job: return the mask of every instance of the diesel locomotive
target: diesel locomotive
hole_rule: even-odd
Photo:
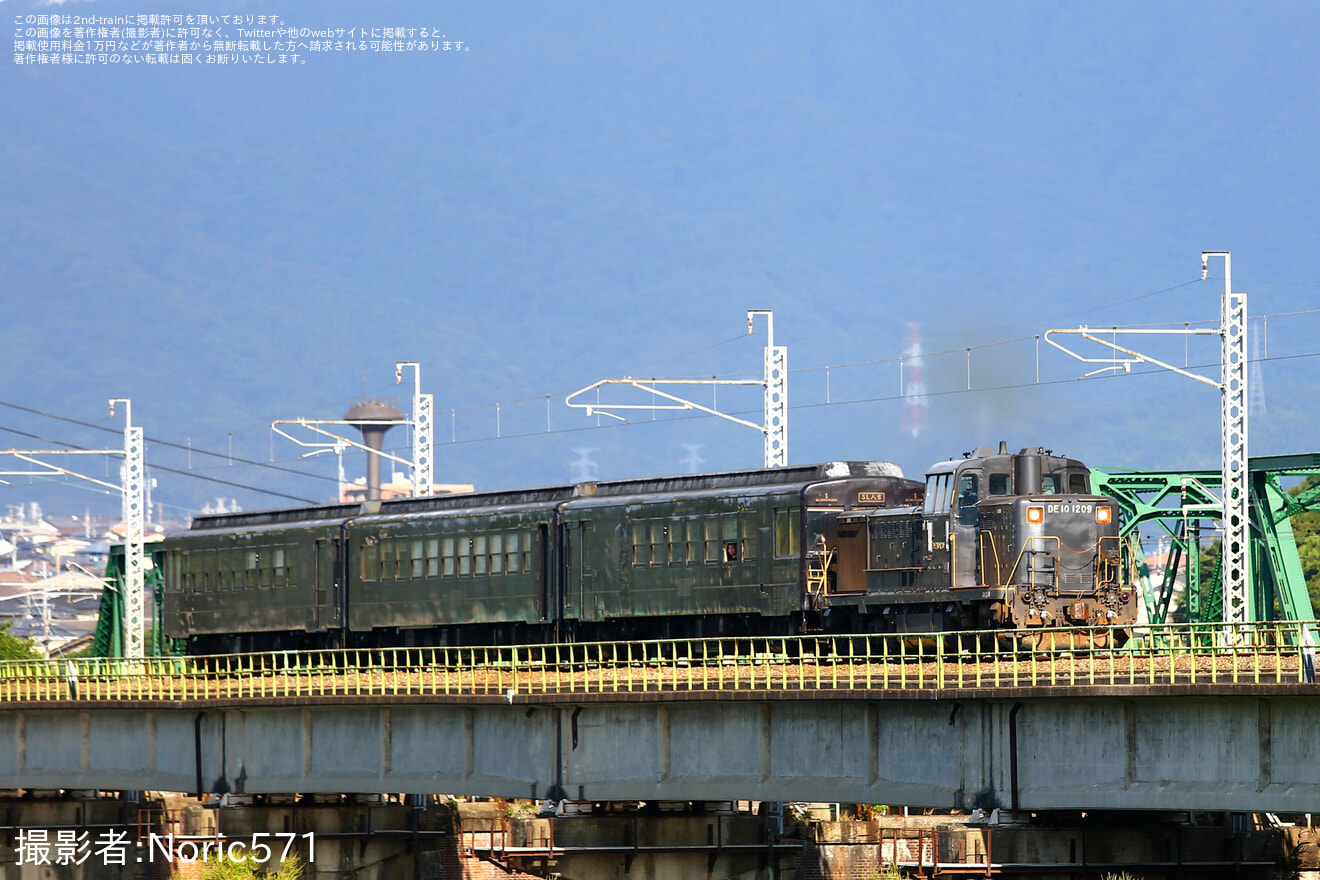
[[[1002,444],[932,466],[924,482],[909,479],[888,462],[847,462],[207,516],[165,540],[162,618],[166,637],[184,641],[190,654],[348,647],[496,644],[781,634],[809,631],[933,633],[977,629],[1016,631],[1063,626],[1134,624],[1137,604],[1122,561],[1115,501],[1090,493],[1090,472],[1081,462],[1035,448],[1010,455]]]

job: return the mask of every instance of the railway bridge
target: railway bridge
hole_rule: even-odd
[[[1306,622],[1142,627],[1122,649],[1093,650],[1079,644],[1114,644],[1113,634],[1088,640],[1075,631],[1043,632],[1030,651],[976,638],[922,644],[894,635],[244,655],[140,660],[12,661],[0,665],[0,788],[161,790],[203,793],[409,792],[587,800],[698,800],[837,801],[971,809],[1316,811],[1320,802],[1320,699]]]

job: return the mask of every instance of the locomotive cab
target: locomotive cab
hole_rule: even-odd
[[[920,506],[872,511],[853,510],[839,517],[840,555],[866,555],[866,595],[835,598],[832,607],[847,602],[859,614],[880,615],[887,629],[903,632],[1038,626],[1128,625],[1136,620],[1132,588],[1123,581],[1116,506],[1112,499],[1090,494],[1089,469],[1081,462],[1035,447],[1011,455],[1002,442],[997,452],[988,446],[929,468]]]

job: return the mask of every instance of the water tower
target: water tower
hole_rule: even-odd
[[[385,401],[368,399],[357,402],[343,417],[345,421],[355,425],[362,433],[364,444],[374,451],[368,455],[367,466],[367,501],[380,500],[381,473],[381,458],[379,454],[383,449],[384,435],[394,424],[404,421],[404,415],[393,405]]]

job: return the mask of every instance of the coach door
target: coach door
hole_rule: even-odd
[[[594,607],[589,607],[594,572],[590,564],[592,524],[585,521],[570,521],[563,524],[564,556],[564,618],[594,619]]]
[[[314,544],[312,567],[312,587],[306,628],[310,633],[324,630],[328,624],[327,618],[333,616],[329,602],[335,591],[335,574],[334,553],[332,543],[327,539],[317,539]]]

